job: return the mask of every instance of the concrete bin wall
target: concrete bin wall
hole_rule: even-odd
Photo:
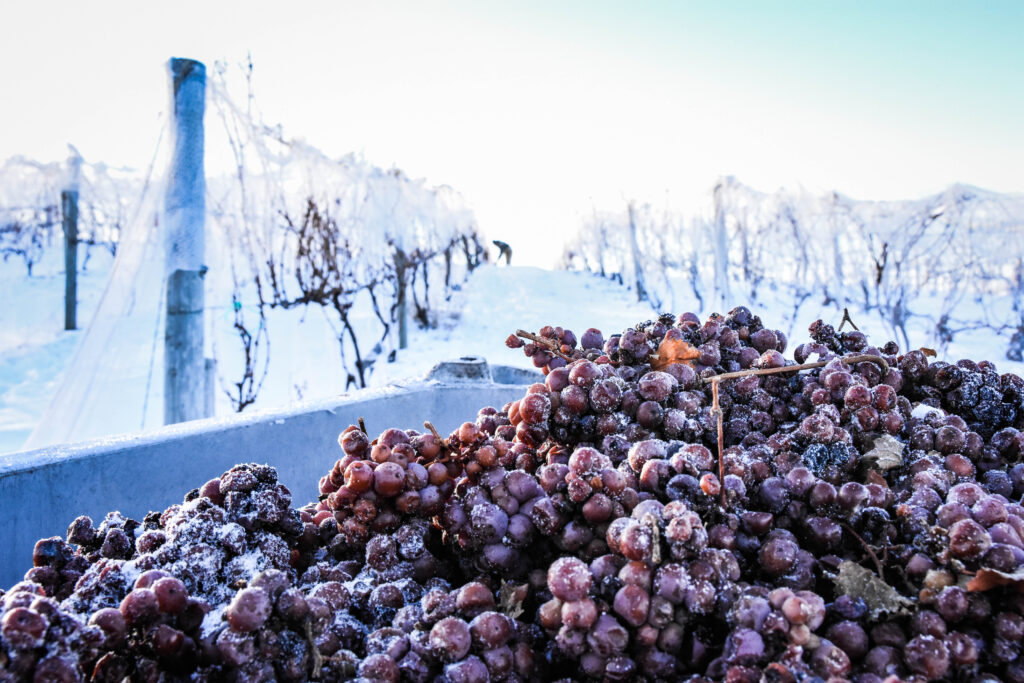
[[[267,463],[277,468],[281,482],[291,490],[295,507],[317,498],[317,482],[342,454],[336,437],[347,426],[363,418],[372,436],[390,427],[423,430],[423,421],[430,421],[445,435],[467,420],[473,420],[481,406],[498,406],[522,396],[525,386],[542,378],[539,373],[503,366],[489,367],[484,359],[471,357],[439,364],[426,378],[322,401],[304,402],[285,410],[184,423],[142,435],[129,435],[0,456],[0,587],[6,588],[20,580],[32,565],[32,550],[37,539],[65,535],[68,524],[78,515],[89,515],[97,525],[109,511],[119,510],[124,516],[140,520],[148,512],[181,502],[185,493],[240,462]]]

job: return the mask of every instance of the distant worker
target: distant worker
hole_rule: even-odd
[[[499,240],[492,240],[493,244],[499,248],[499,254],[496,262],[500,262],[501,257],[504,256],[506,260],[506,264],[510,265],[512,250],[508,244]]]

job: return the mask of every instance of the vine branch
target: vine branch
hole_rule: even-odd
[[[871,558],[875,566],[879,578],[884,578],[882,566],[876,554],[867,542],[848,524],[844,522],[840,522],[840,523],[865,549]]]
[[[438,431],[432,423],[428,421],[424,421],[424,426],[439,442],[443,452],[443,456],[435,461],[445,463],[450,459],[450,455],[453,450],[446,439],[441,436]]]
[[[724,477],[724,461],[723,452],[724,432],[723,415],[719,401],[719,385],[722,381],[750,376],[768,375],[789,372],[798,372],[823,367],[832,361],[828,360],[774,368],[757,368],[715,375],[702,380],[710,384],[712,389],[712,415],[716,417],[717,437],[717,450],[719,477],[721,489],[720,494],[720,503],[723,510],[727,509],[726,491]],[[854,356],[838,358],[844,363],[851,364],[863,362],[872,362],[881,368],[883,377],[889,372],[889,365],[883,358],[867,354],[860,354]]]
[[[313,633],[311,620],[308,617],[304,622],[304,630],[307,641],[309,643],[312,655],[312,665],[311,678],[315,680],[320,678],[322,672],[323,658],[316,643]]]
[[[837,331],[841,331],[844,325],[848,322],[853,329],[859,331],[859,327],[853,322],[848,312],[848,308],[844,307],[843,312],[843,317],[837,330]]]
[[[571,357],[561,352],[557,343],[526,331],[520,329],[515,331],[516,336],[527,339],[543,347],[552,354],[569,362],[575,360]]]

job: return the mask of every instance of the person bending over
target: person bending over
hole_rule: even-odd
[[[510,266],[512,251],[510,246],[505,242],[498,240],[492,240],[493,244],[499,248],[499,254],[496,262],[499,262],[503,255],[506,260],[506,264]]]

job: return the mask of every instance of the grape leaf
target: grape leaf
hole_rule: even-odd
[[[844,561],[840,564],[838,575],[833,579],[838,593],[862,598],[868,607],[871,618],[876,619],[883,613],[897,614],[913,604],[873,572],[852,561]]]
[[[888,481],[877,471],[871,468],[866,474],[864,484],[877,484],[883,486],[888,487]]]
[[[502,612],[511,618],[516,619],[522,614],[524,610],[522,605],[528,594],[528,586],[525,584],[521,585],[517,585],[511,582],[503,580],[499,592],[499,606]]]
[[[981,568],[967,584],[967,590],[974,592],[984,591],[1001,586],[1008,585],[1014,586],[1018,592],[1024,593],[1024,569],[1009,573],[987,568]]]
[[[862,456],[868,461],[870,465],[879,470],[886,471],[901,466],[903,462],[903,453],[906,446],[893,436],[886,434],[874,440],[874,447]]]
[[[695,347],[680,339],[665,338],[659,345],[657,351],[650,359],[652,369],[661,370],[670,365],[677,363],[683,363],[692,366],[694,361],[700,357],[700,351]]]

